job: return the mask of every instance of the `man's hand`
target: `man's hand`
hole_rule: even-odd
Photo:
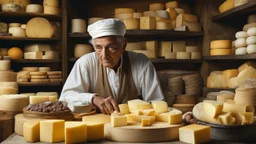
[[[184,119],[187,124],[196,124],[197,123],[197,119],[193,117],[194,116],[190,113],[185,113]]]
[[[92,103],[97,107],[98,107],[103,114],[108,114],[109,116],[112,112],[117,111],[119,113],[120,111],[117,104],[114,99],[110,96],[106,98],[101,97],[99,96],[95,96],[93,99]]]

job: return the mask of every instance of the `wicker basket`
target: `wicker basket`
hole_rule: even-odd
[[[52,112],[50,113],[42,112],[28,111],[26,106],[24,109],[23,107],[23,115],[28,118],[44,119],[62,119],[67,121],[68,120],[73,120],[74,118],[73,114],[71,113],[73,112],[65,112],[67,111],[61,112]]]

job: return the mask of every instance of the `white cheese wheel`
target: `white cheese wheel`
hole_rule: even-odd
[[[10,70],[10,60],[0,60],[0,71],[6,71]]]
[[[201,59],[202,57],[201,52],[191,52],[191,59]]]
[[[245,47],[247,46],[246,41],[246,39],[244,38],[240,38],[235,41],[235,46],[236,48]]]
[[[249,15],[247,20],[248,24],[251,23],[256,22],[256,14],[251,14],[253,15]]]
[[[10,28],[9,29],[9,33],[13,35],[11,36],[18,37],[26,37],[26,34],[25,29],[24,29],[20,27],[12,27]]]
[[[28,21],[26,29],[26,33],[28,37],[41,38],[51,38],[53,35],[54,31],[52,26],[48,20],[44,18],[40,17],[35,17]]]
[[[100,20],[105,19],[101,17],[92,17],[88,19],[88,25],[90,25]]]
[[[171,1],[169,2],[168,2],[165,4],[166,8],[178,8],[178,2],[176,1]]]
[[[176,59],[176,53],[174,52],[166,52],[165,55],[165,59]]]
[[[247,54],[247,52],[246,47],[239,47],[241,48],[237,48],[235,52],[236,55],[242,55]]]
[[[247,48],[247,52],[248,54],[252,54],[256,53],[256,44],[250,44],[252,45],[248,45]]]
[[[45,6],[58,7],[59,7],[59,0],[44,0],[43,3],[44,8]]]
[[[152,17],[156,17],[157,16],[156,11],[144,11],[143,14],[144,17],[148,17],[146,16]]]
[[[246,24],[243,28],[243,31],[247,31],[249,28],[256,27],[256,22],[252,22],[254,23],[250,23]]]
[[[200,50],[198,46],[186,46],[186,52],[199,52]]]
[[[43,7],[41,5],[35,4],[29,4],[28,6],[27,4],[26,11],[28,13],[43,13]]]
[[[143,13],[138,12],[134,12],[136,13],[133,13],[133,18],[140,19],[140,17],[144,16],[143,15]]]
[[[0,22],[0,33],[7,33],[8,31],[8,24],[3,22]]]
[[[249,28],[247,31],[248,36],[256,36],[256,27],[251,27],[253,28]]]
[[[246,39],[246,43],[247,45],[256,44],[256,36],[250,36]]]
[[[178,15],[181,14],[186,13],[184,9],[178,8],[174,8],[175,12],[176,11]]]
[[[72,33],[82,33],[86,32],[86,21],[83,19],[72,19]]]
[[[165,5],[161,3],[154,3],[149,5],[149,10],[151,11],[164,10],[165,9]]]
[[[156,22],[156,29],[159,30],[171,30],[172,28],[172,26],[170,22],[166,22],[160,21],[161,22]]]
[[[247,32],[243,31],[240,31],[236,33],[235,36],[237,39],[240,38],[247,38],[248,37]]]
[[[77,58],[78,58],[84,55],[93,51],[93,47],[91,45],[87,44],[76,44],[74,50],[74,57]]]
[[[56,7],[46,6],[44,6],[44,14],[57,15],[59,15],[60,17],[61,13],[61,9]]]
[[[127,30],[131,30],[140,29],[140,23],[139,19],[134,18],[131,18],[127,19],[123,20],[123,21],[125,25]]]
[[[134,9],[130,8],[115,8],[115,14],[128,13],[134,13]]]
[[[9,3],[5,4],[3,4],[2,7],[2,11],[5,12],[24,12],[24,11],[23,7],[19,4]]]
[[[122,13],[118,14],[115,14],[115,18],[122,20],[129,19],[129,18],[133,18],[133,13]]]
[[[176,55],[176,59],[191,59],[191,53],[189,52],[177,52]]]
[[[169,13],[167,11],[163,10],[157,10],[156,13],[156,17],[165,18],[169,19],[170,17]]]
[[[14,27],[21,27],[21,24],[19,23],[9,23],[9,28]]]

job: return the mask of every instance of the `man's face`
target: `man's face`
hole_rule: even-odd
[[[96,52],[101,63],[104,67],[107,67],[113,69],[118,65],[120,58],[125,49],[126,45],[126,42],[122,43],[116,36],[107,36],[105,37],[95,38],[94,41],[94,46],[95,52]]]

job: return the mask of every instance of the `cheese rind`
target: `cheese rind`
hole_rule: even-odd
[[[232,41],[230,40],[213,40],[215,41],[211,41],[210,46],[211,49],[228,49],[232,47]]]

